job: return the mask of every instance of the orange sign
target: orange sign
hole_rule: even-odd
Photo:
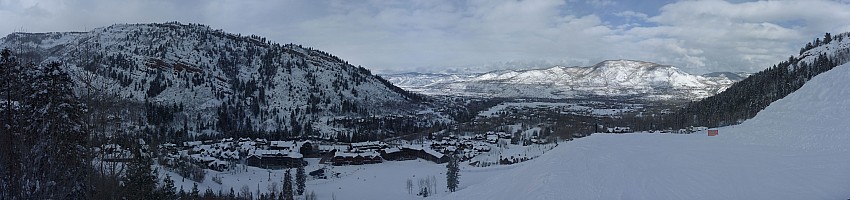
[[[708,130],[708,136],[717,136],[718,134],[718,130]]]

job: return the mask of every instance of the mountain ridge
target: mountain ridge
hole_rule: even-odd
[[[570,67],[558,66],[537,69],[503,70],[472,74],[433,74],[429,73],[380,75],[388,80],[405,89],[431,95],[448,94],[467,96],[530,98],[581,98],[597,96],[622,97],[649,99],[698,99],[713,95],[731,85],[735,81],[724,77],[707,77],[689,74],[680,70],[674,66],[642,61],[622,59],[618,60],[606,60],[590,66],[574,66]]]
[[[72,74],[82,96],[88,95],[86,91],[113,98],[108,101],[127,101],[141,108],[106,114],[125,119],[148,118],[147,122],[123,123],[119,129],[141,130],[160,125],[168,127],[166,132],[194,133],[189,135],[225,133],[229,134],[276,133],[291,136],[305,134],[331,136],[349,129],[333,122],[339,117],[416,116],[420,109],[424,109],[421,96],[404,91],[362,67],[357,67],[331,54],[294,44],[281,45],[253,35],[249,36],[228,33],[202,25],[170,22],[161,24],[117,24],[84,32],[13,33],[0,39],[0,47],[14,50],[24,60],[35,63],[58,61]],[[420,116],[427,123],[433,116]],[[168,119],[161,122],[150,117]]]

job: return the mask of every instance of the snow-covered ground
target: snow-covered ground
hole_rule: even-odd
[[[314,192],[319,199],[390,199],[394,200],[411,199],[423,199],[415,194],[419,192],[419,181],[430,178],[436,187],[435,196],[443,196],[447,194],[446,183],[446,164],[435,164],[429,161],[418,159],[405,161],[390,161],[378,164],[341,166],[326,165],[328,179],[314,179],[308,176],[306,184],[306,192]],[[253,167],[247,167],[247,171],[233,173],[229,172],[218,172],[207,170],[208,174],[204,181],[197,185],[202,194],[207,188],[211,188],[216,194],[220,190],[227,195],[232,187],[238,196],[241,188],[247,186],[256,198],[257,191],[267,194],[270,185],[277,185],[277,191],[281,191],[282,181],[286,170],[270,170]],[[494,174],[499,173],[515,166],[500,166],[481,168],[461,164],[460,166],[463,171],[460,187],[467,187],[481,182]],[[159,167],[161,179],[167,173],[175,180],[175,184],[178,190],[182,188],[187,192],[191,190],[194,182],[188,179],[183,179],[175,173],[165,171]],[[308,159],[310,165],[305,168],[307,173],[319,168],[318,159]],[[211,178],[217,175],[222,177],[222,184],[215,183]],[[408,180],[413,182],[413,191],[409,193],[406,184]],[[295,173],[294,168],[291,173]]]
[[[687,135],[663,134],[630,134],[620,135],[598,134],[563,144],[537,159],[518,164],[516,168],[505,170],[478,184],[463,187],[457,192],[441,197],[441,199],[846,199],[850,198],[850,117],[850,89],[845,82],[850,75],[850,65],[846,64],[814,78],[798,91],[772,104],[754,118],[736,126],[719,128],[719,136],[709,137],[703,132]]]

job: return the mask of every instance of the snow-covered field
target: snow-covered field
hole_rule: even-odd
[[[390,199],[394,200],[409,199],[423,199],[415,194],[419,192],[419,180],[432,178],[436,186],[435,196],[443,196],[447,194],[446,183],[446,164],[435,164],[429,161],[418,159],[416,160],[386,162],[378,164],[364,165],[334,166],[328,165],[327,179],[314,179],[308,176],[306,184],[306,192],[314,192],[319,199]],[[253,167],[247,167],[247,172],[218,172],[207,170],[208,174],[204,181],[197,186],[202,193],[209,187],[216,193],[220,190],[227,195],[232,187],[238,196],[241,188],[247,186],[256,198],[257,191],[267,194],[270,185],[277,185],[277,191],[280,191],[285,170],[270,170]],[[462,180],[460,187],[466,187],[477,184],[495,174],[515,166],[501,166],[482,168],[461,164]],[[176,173],[164,172],[175,178],[175,184],[178,190],[182,187],[184,191],[190,191],[194,182],[188,179],[182,179]],[[306,168],[307,173],[318,168],[318,159],[308,159],[311,165]],[[212,177],[218,174],[222,179],[222,185],[212,181]],[[413,190],[409,193],[406,184],[408,180],[413,181]],[[294,168],[290,173],[295,173]],[[334,173],[340,173],[336,177]],[[162,167],[159,172],[163,172]],[[163,178],[164,173],[160,173]]]

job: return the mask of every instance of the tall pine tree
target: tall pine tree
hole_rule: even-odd
[[[294,200],[292,182],[292,176],[289,169],[285,173],[285,175],[283,181],[283,192],[282,196],[283,196],[285,200]]]
[[[459,166],[458,159],[456,156],[452,155],[447,165],[447,187],[450,192],[454,192],[457,188],[459,183]]]
[[[299,162],[296,172],[296,191],[298,195],[303,195],[305,190],[306,175],[305,173],[304,164],[301,162]]]
[[[5,76],[14,76],[13,81],[17,88],[5,88],[4,94],[12,94],[5,97],[15,102],[12,109],[4,109],[4,116],[10,117],[12,122],[16,124],[12,127],[3,127],[11,130],[3,138],[16,143],[8,154],[11,159],[18,159],[12,164],[19,165],[9,169],[9,177],[15,177],[9,185],[8,191],[12,191],[10,196],[22,199],[86,199],[88,187],[85,180],[90,170],[87,143],[89,130],[83,120],[86,108],[78,101],[73,89],[73,82],[61,67],[60,62],[43,65],[31,65],[25,68],[10,67],[3,70],[14,73]],[[28,159],[20,159],[24,155],[28,155]],[[4,58],[9,52],[4,51]],[[11,101],[6,101],[8,106]]]
[[[151,167],[152,163],[152,159],[147,156],[139,146],[134,151],[134,159],[129,164],[123,181],[124,183],[125,198],[132,200],[153,199],[157,197],[156,191],[157,179],[154,171]]]
[[[163,185],[159,188],[159,194],[161,198],[166,199],[177,199],[177,195],[176,188],[172,179],[170,175],[166,174],[166,176],[163,181]]]

